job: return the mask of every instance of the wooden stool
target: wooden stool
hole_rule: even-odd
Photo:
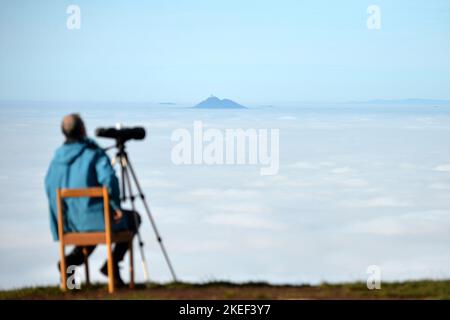
[[[124,231],[113,233],[111,229],[111,219],[109,205],[109,197],[107,187],[93,187],[82,189],[57,189],[58,225],[58,230],[60,246],[60,253],[61,261],[60,265],[61,277],[61,287],[63,291],[67,291],[67,279],[65,253],[65,246],[70,245],[83,246],[83,251],[86,275],[86,285],[90,285],[88,258],[86,246],[102,244],[106,244],[107,250],[108,282],[108,289],[109,293],[113,293],[115,284],[112,249],[112,243],[127,242],[129,246],[130,274],[130,280],[129,287],[134,289],[134,273],[133,250],[132,242],[134,234],[129,231]],[[103,198],[105,228],[105,232],[78,232],[64,233],[64,222],[63,204],[62,202],[64,198],[77,198],[80,197],[92,197]]]

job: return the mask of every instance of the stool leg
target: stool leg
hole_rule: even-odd
[[[133,289],[135,285],[134,280],[134,265],[133,246],[133,242],[131,239],[129,242],[129,259],[130,277],[129,288],[132,289]]]
[[[88,249],[85,247],[84,246],[82,250],[83,252],[84,261],[85,267],[85,271],[86,283],[86,287],[90,287],[90,278],[89,271],[88,254]]]
[[[61,283],[61,287],[62,291],[67,291],[67,271],[65,255],[65,247],[64,243],[62,239],[60,239],[60,269]]]
[[[107,245],[108,266],[108,279],[109,277],[108,285],[108,289],[109,293],[114,293],[114,286],[115,286],[114,282],[113,257],[112,253],[111,242],[108,242]]]

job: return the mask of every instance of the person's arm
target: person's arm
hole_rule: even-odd
[[[103,186],[107,186],[110,199],[110,205],[113,210],[113,213],[120,211],[120,195],[119,182],[114,170],[107,155],[103,150],[99,150],[95,166],[97,177],[98,182]],[[113,217],[116,217],[116,214],[113,214]]]
[[[54,163],[51,163],[48,169],[47,173],[45,177],[45,189],[48,200],[49,211],[50,221],[50,227],[53,239],[54,240],[58,240],[57,219],[57,214],[55,209],[56,207],[56,189],[53,188],[54,186],[52,179],[52,164]]]

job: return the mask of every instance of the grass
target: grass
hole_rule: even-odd
[[[223,281],[216,281],[204,283],[188,283],[184,282],[161,284],[156,283],[146,284],[138,284],[135,289],[118,289],[115,294],[109,296],[105,284],[95,284],[88,288],[84,288],[63,293],[57,286],[24,288],[4,291],[0,291],[0,299],[182,299],[221,299],[225,300],[240,299],[253,299],[257,300],[266,299],[450,299],[450,280],[423,280],[421,281],[414,281],[383,283],[380,290],[368,290],[365,283],[359,282],[354,283],[332,284],[324,283],[316,286],[306,285],[273,285],[262,282],[234,283]]]

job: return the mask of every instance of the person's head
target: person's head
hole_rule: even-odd
[[[72,142],[79,141],[86,137],[86,131],[84,123],[79,114],[69,114],[63,118],[61,126],[62,132],[66,138],[66,142]]]

